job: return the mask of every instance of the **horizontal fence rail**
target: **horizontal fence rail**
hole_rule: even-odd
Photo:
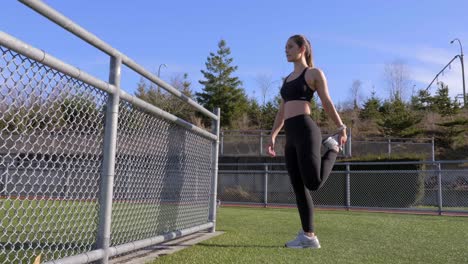
[[[111,94],[118,93],[121,98],[141,108],[141,109],[149,111],[163,118],[176,123],[189,129],[191,129],[204,136],[216,140],[216,136],[190,123],[162,110],[161,109],[125,92],[122,90],[117,90],[115,86],[102,81],[97,78],[86,73],[73,66],[65,63],[39,49],[33,47],[11,36],[4,32],[0,32],[0,44],[6,48],[16,52],[42,64],[60,72],[60,73]],[[17,68],[20,70],[25,71],[26,69]],[[46,81],[41,80],[41,84]]]
[[[44,12],[63,27],[79,29],[73,32],[110,55],[109,82],[102,81],[60,60],[5,33],[0,31],[0,220],[0,226],[3,231],[0,235],[0,263],[31,263],[40,254],[44,263],[108,263],[109,258],[171,239],[203,230],[215,231],[216,213],[216,193],[219,125],[220,115],[219,108],[213,113],[202,107],[125,56],[40,1],[21,1]],[[142,76],[159,85],[213,120],[212,131],[207,131],[120,90],[120,68],[123,63]]]
[[[362,140],[355,140],[352,136],[352,131],[348,128],[348,140],[344,147],[343,153],[340,153],[340,156],[351,157],[357,157],[371,155],[380,155],[389,156],[397,154],[406,154],[425,155],[424,158],[428,160],[434,160],[434,139],[406,138],[377,138]],[[264,130],[223,130],[220,136],[220,156],[267,156],[266,148],[270,138],[270,131]],[[276,154],[284,157],[285,134],[279,134],[276,139]],[[324,138],[332,134],[324,130],[322,136]]]
[[[270,139],[270,131],[264,130],[227,130],[221,131],[220,138],[220,156],[234,156],[238,157],[243,156],[267,156],[266,148]],[[275,146],[275,151],[277,156],[284,156],[285,135],[282,133],[276,137]],[[347,143],[345,144],[343,152],[338,155],[340,156],[349,156],[351,144],[350,130],[348,129],[349,138]],[[323,138],[331,135],[331,133],[323,133]]]
[[[311,193],[315,204],[321,207],[329,207],[347,209],[387,210],[397,210],[422,211],[441,214],[448,213],[458,213],[468,215],[468,160],[459,161],[395,162],[353,162],[336,163],[333,171],[323,188]],[[222,204],[247,204],[267,206],[295,206],[295,198],[284,163],[219,163],[218,197]]]

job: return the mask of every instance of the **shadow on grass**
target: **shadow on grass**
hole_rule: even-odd
[[[256,245],[235,245],[217,244],[210,244],[200,243],[197,245],[205,247],[222,248],[281,248],[285,247],[281,245],[276,246],[272,246]]]

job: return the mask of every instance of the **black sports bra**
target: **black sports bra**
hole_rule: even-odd
[[[280,93],[284,101],[285,102],[295,100],[311,101],[313,96],[314,92],[308,85],[304,77],[305,73],[308,68],[306,68],[301,74],[300,76],[293,80],[287,82],[288,77],[286,77],[282,87],[281,88]]]

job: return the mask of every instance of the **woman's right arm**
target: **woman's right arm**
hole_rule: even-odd
[[[270,156],[276,156],[275,149],[274,151],[275,144],[275,140],[280,131],[283,126],[284,122],[284,103],[282,99],[281,100],[278,112],[277,112],[273,126],[271,131],[270,140],[267,147],[267,151]]]
[[[271,132],[271,138],[274,139],[276,138],[280,131],[283,126],[284,122],[284,103],[283,99],[281,99],[278,112],[277,113]]]

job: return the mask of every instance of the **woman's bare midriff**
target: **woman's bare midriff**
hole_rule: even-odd
[[[294,101],[289,101],[284,103],[284,120],[298,115],[302,115],[307,114],[305,115],[310,115],[310,104],[308,101],[300,100],[292,100]]]

